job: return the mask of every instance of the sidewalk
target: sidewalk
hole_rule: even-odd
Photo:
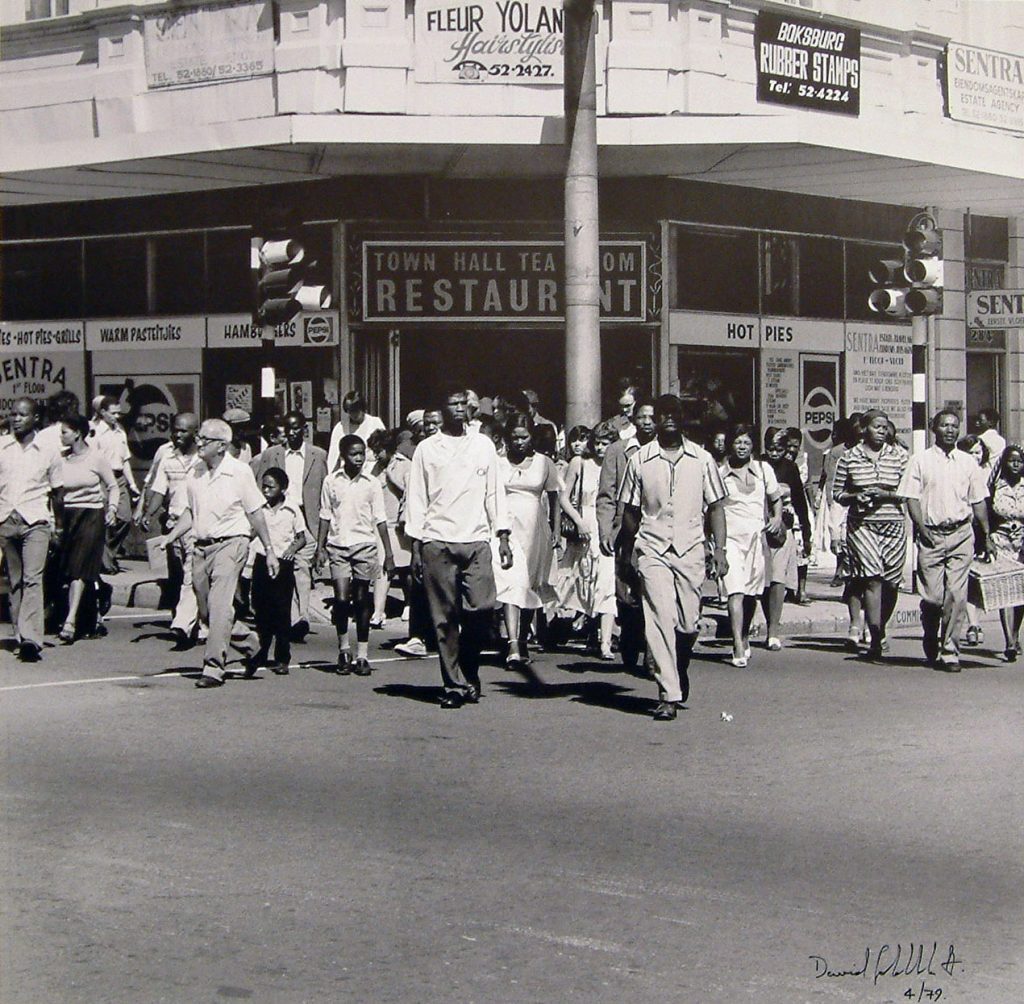
[[[804,636],[814,634],[845,635],[849,626],[846,610],[841,598],[841,590],[830,587],[834,566],[830,559],[827,564],[811,568],[808,577],[808,594],[811,602],[803,607],[787,602],[784,611],[781,635],[785,637]],[[106,578],[113,589],[112,603],[129,608],[161,609],[161,585],[153,576],[145,561],[122,559],[122,573]],[[919,626],[920,622],[919,599],[914,593],[901,592],[890,627],[896,629]],[[701,638],[728,637],[728,614],[723,607],[705,605],[701,628]],[[328,583],[317,583],[310,612],[316,622],[325,625],[331,622],[322,600],[331,594]],[[764,636],[765,623],[759,613],[753,626],[752,637],[759,640]],[[999,620],[995,611],[980,615],[983,622]],[[393,621],[396,627],[401,627],[397,621]]]

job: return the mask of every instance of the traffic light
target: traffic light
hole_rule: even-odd
[[[943,265],[942,256],[942,237],[933,217],[927,213],[921,213],[913,218],[904,237],[905,259],[904,274],[911,287],[906,293],[905,302],[908,312],[913,315],[930,315],[940,313],[942,309]]]
[[[869,269],[868,274],[870,281],[878,287],[869,294],[868,304],[871,311],[895,317],[904,317],[908,313],[905,302],[907,291],[905,287],[904,261],[892,259],[883,259],[875,262]]]
[[[255,320],[259,325],[276,327],[286,323],[303,310],[314,311],[328,309],[332,300],[329,288],[321,284],[306,284],[310,272],[316,269],[317,262],[306,260],[304,244],[301,238],[301,228],[294,225],[290,228],[268,229],[270,236],[253,238],[252,266],[258,271]]]

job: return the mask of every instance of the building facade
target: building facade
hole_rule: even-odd
[[[314,437],[325,438],[345,391],[358,387],[389,421],[431,401],[451,378],[487,394],[532,386],[553,418],[564,410],[562,20],[561,5],[534,1],[345,0],[220,3],[109,3],[102,0],[2,0],[0,192],[3,200],[0,399],[72,386],[86,397],[105,390],[123,394],[133,409],[133,446],[144,461],[180,407],[216,414],[233,404],[257,414],[296,405],[308,415]],[[817,450],[837,413],[880,404],[908,431],[912,387],[909,320],[868,311],[870,262],[898,254],[908,220],[927,209],[943,229],[942,312],[928,319],[928,407],[998,408],[1012,437],[1023,433],[1020,330],[984,327],[967,313],[972,290],[1024,287],[1024,13],[1018,5],[960,0],[803,0],[794,4],[761,0],[607,0],[596,8],[600,186],[603,397],[611,409],[619,379],[682,394],[693,420],[802,426]],[[297,213],[314,274],[333,289],[332,310],[300,315],[267,343],[254,325],[250,241],[282,205]],[[275,387],[259,385],[265,366],[274,366]]]

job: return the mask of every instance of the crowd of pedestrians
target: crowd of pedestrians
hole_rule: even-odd
[[[133,521],[166,556],[175,599],[171,629],[179,649],[203,644],[201,689],[222,686],[232,646],[241,652],[246,677],[264,667],[283,675],[310,626],[314,582],[329,578],[339,674],[370,675],[369,633],[384,624],[390,590],[400,589],[409,636],[394,647],[404,656],[438,654],[446,709],[478,701],[481,652],[498,645],[510,669],[527,667],[537,646],[557,646],[573,636],[593,646],[596,658],[644,666],[659,688],[655,719],[671,720],[689,692],[688,669],[703,606],[719,604],[727,610],[735,668],[752,664],[751,630],[760,607],[766,623],[766,650],[782,649],[785,603],[807,603],[807,568],[816,548],[831,547],[850,616],[848,644],[867,660],[885,659],[888,627],[907,568],[908,540],[915,539],[925,658],[939,669],[958,671],[961,645],[983,642],[976,610],[967,603],[968,574],[977,556],[1020,560],[1024,538],[1024,450],[999,436],[997,413],[983,412],[974,435],[962,438],[959,415],[946,409],[934,416],[932,447],[912,457],[881,410],[855,414],[837,422],[816,483],[810,484],[804,437],[798,428],[694,428],[678,396],[645,397],[634,387],[624,387],[616,414],[592,428],[579,426],[560,432],[532,391],[489,399],[455,386],[427,409],[411,411],[400,429],[388,429],[356,391],[348,394],[326,451],[309,442],[306,416],[296,411],[264,424],[255,456],[230,419],[179,414],[140,487],[136,485],[116,398],[97,397],[86,420],[73,393],[61,392],[42,405],[26,397],[15,402],[0,444],[0,540],[10,585],[10,612],[20,659],[40,659],[48,609],[60,645],[102,634],[109,591],[102,578],[117,569],[118,552]],[[1001,611],[1006,660],[1018,658],[1024,605]]]

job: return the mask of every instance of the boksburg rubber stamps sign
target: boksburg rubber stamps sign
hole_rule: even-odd
[[[755,31],[755,49],[758,101],[855,116],[859,115],[861,67],[860,62],[860,30],[822,20],[808,20],[762,11],[757,16]]]
[[[415,7],[415,74],[417,82],[474,83],[523,83],[536,82],[557,85],[563,84],[563,40],[564,18],[561,3],[543,3],[538,0],[481,0],[469,4],[440,0],[417,0]]]
[[[362,245],[363,299],[362,320],[367,321],[443,322],[456,321],[495,322],[557,322],[564,319],[564,244],[553,241],[364,241]],[[601,241],[600,246],[600,304],[602,321],[646,321],[646,247],[642,241]]]

